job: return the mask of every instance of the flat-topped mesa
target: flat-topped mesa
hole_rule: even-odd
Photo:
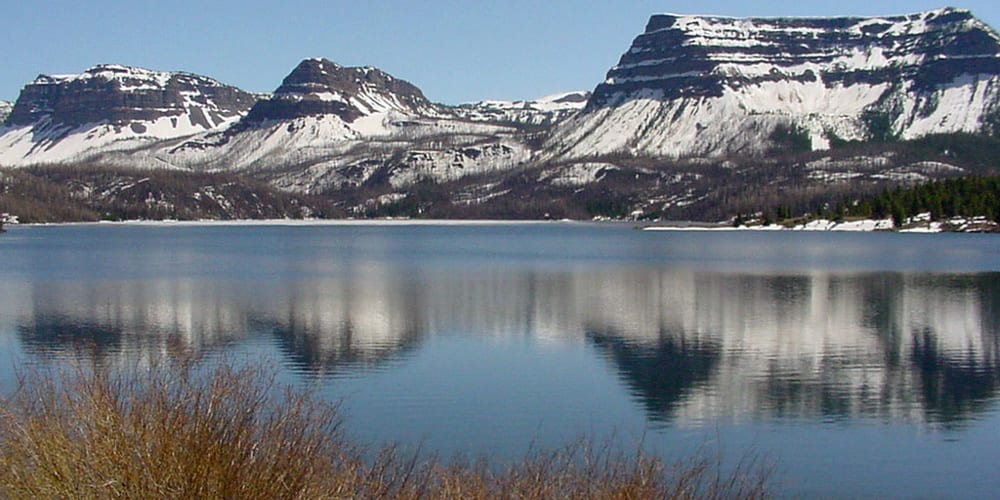
[[[780,138],[794,136],[814,149],[824,149],[839,141],[911,139],[931,134],[958,132],[1000,134],[1000,35],[965,10],[948,8],[916,14],[865,18],[738,18],[665,14],[652,16],[643,32],[595,90],[585,109],[557,126],[546,146],[547,154],[567,159],[609,155],[660,157],[717,157],[735,154],[765,155],[792,147]]]
[[[73,127],[89,124],[106,123],[118,126],[134,124],[139,127],[166,117],[177,119],[185,115],[190,123],[177,128],[188,130],[211,130],[234,121],[247,112],[257,99],[254,95],[210,78],[183,72],[163,72],[118,65],[98,65],[76,75],[41,75],[23,88],[7,119],[7,124],[13,126],[30,126],[47,119],[52,124]]]
[[[805,82],[820,81],[827,87],[906,80],[923,90],[946,84],[963,74],[1000,74],[1000,36],[966,10],[946,8],[912,15],[863,18],[737,18],[665,14],[652,16],[645,29],[595,91],[589,106],[615,105],[634,95],[672,99],[686,97],[720,97],[725,90],[767,81],[795,80]]]
[[[305,59],[283,80],[282,84],[269,99],[258,102],[245,119],[245,123],[258,123],[274,120],[278,121],[310,116],[335,115],[349,123],[363,116],[386,111],[397,111],[407,114],[418,114],[430,110],[432,106],[417,87],[373,67],[344,67],[326,59]]]

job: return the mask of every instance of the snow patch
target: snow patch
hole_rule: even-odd
[[[539,177],[539,182],[548,183],[554,186],[563,187],[579,186],[599,182],[608,172],[620,170],[617,166],[609,163],[597,162],[591,162],[587,163],[577,163],[549,170],[543,171]]]
[[[537,125],[556,122],[584,108],[591,93],[582,91],[558,93],[546,96],[534,100],[522,101],[486,100],[474,103],[467,103],[459,106],[453,110],[461,119],[483,122],[521,123]]]

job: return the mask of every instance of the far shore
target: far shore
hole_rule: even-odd
[[[644,221],[605,219],[585,220],[559,219],[546,220],[530,219],[416,219],[404,218],[356,219],[249,219],[227,220],[142,220],[55,222],[45,223],[4,223],[6,229],[17,227],[107,226],[192,227],[204,226],[208,227],[285,226],[292,227],[355,226],[485,226],[540,225],[563,224],[596,225],[619,225],[630,224],[636,229],[648,231],[769,231],[934,233],[957,232],[993,233],[1000,232],[1000,224],[981,218],[956,218],[945,221],[932,221],[928,213],[907,220],[902,228],[895,228],[892,219],[868,219],[844,221],[821,219],[795,223],[754,224],[735,226],[730,222],[672,221]]]
[[[515,225],[566,223],[590,223],[590,221],[556,220],[485,220],[415,219],[237,219],[235,220],[141,220],[34,223],[22,223],[9,226],[32,227],[80,226],[154,226],[158,227],[195,226],[369,226],[373,225],[386,226],[470,226]]]
[[[983,217],[967,218],[957,217],[941,221],[932,220],[931,214],[925,213],[907,219],[900,228],[896,228],[892,219],[864,219],[840,221],[822,219],[794,222],[743,225],[735,226],[731,224],[674,224],[668,222],[643,226],[641,229],[648,231],[799,231],[826,232],[887,232],[910,233],[1000,233],[1000,225]]]

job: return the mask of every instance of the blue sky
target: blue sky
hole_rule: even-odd
[[[155,1],[3,0],[2,18],[5,55],[0,73],[0,100],[15,100],[21,87],[40,73],[76,73],[98,63],[119,63],[161,70],[182,70],[206,75],[251,91],[271,92],[302,58],[322,56],[345,65],[373,65],[419,86],[432,101],[455,103],[484,99],[527,99],[566,90],[592,89],[642,30],[650,14],[662,12],[740,16],[800,16],[873,15],[918,12],[947,5],[936,1],[800,1],[796,2],[712,0],[696,2],[660,1],[470,0],[236,1],[189,0]],[[993,27],[1000,26],[1000,1],[971,0],[954,6],[968,8]]]

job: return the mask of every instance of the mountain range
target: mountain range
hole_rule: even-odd
[[[657,14],[592,92],[570,92],[530,101],[488,101],[452,106],[430,102],[416,86],[373,67],[344,67],[324,58],[303,59],[271,94],[253,94],[204,76],[103,64],[74,75],[42,75],[25,85],[15,103],[0,103],[0,165],[50,181],[57,176],[71,198],[100,205],[89,195],[102,186],[75,189],[66,172],[100,169],[136,178],[165,171],[210,185],[213,174],[242,179],[288,197],[313,216],[558,217],[720,218],[781,202],[806,212],[840,197],[873,192],[889,185],[941,177],[995,173],[997,165],[974,154],[1000,135],[1000,34],[965,10],[949,8],[915,14],[869,18],[742,18]],[[176,195],[168,205],[185,204]],[[223,211],[211,217],[238,217]]]

